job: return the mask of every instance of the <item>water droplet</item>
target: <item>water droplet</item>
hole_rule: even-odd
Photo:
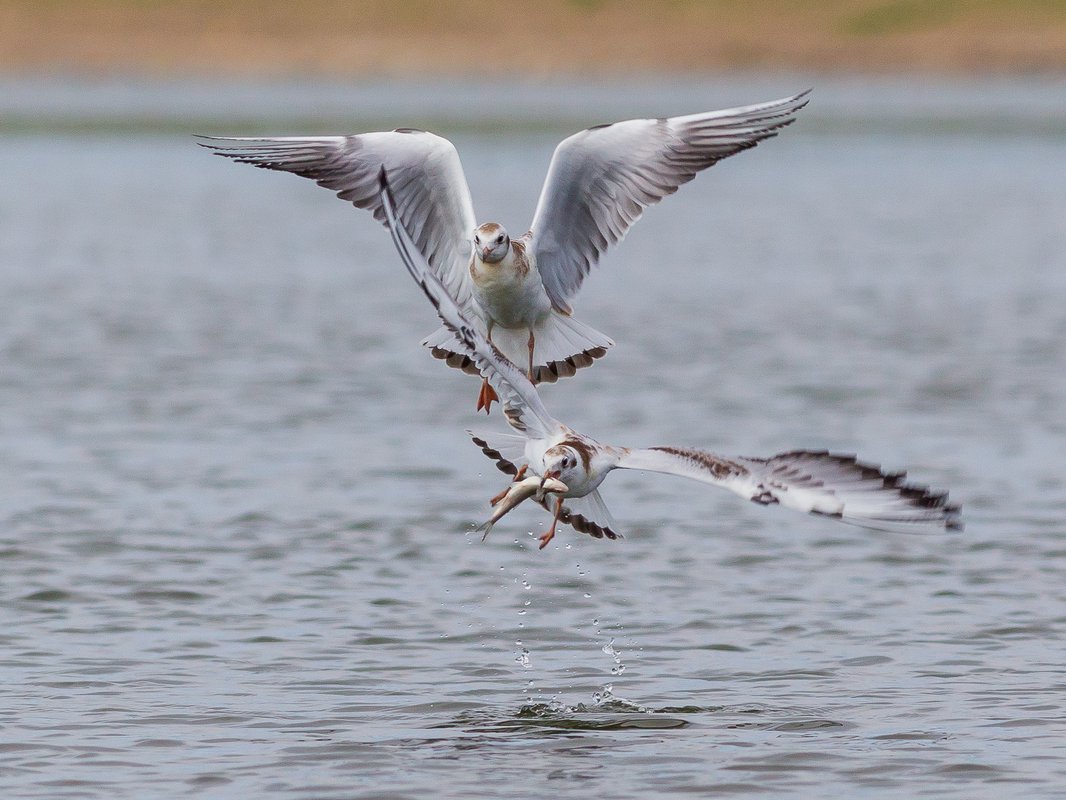
[[[524,615],[528,612],[524,609],[520,610],[519,610],[518,614],[520,615]]]
[[[590,593],[585,592],[583,595],[585,599],[590,599],[591,597]]]
[[[531,590],[532,586],[528,581],[524,580],[522,580],[522,585],[524,589],[528,591]]]

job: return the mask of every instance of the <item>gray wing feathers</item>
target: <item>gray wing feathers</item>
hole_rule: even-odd
[[[475,219],[466,179],[456,150],[449,141],[425,131],[403,130],[346,136],[257,138],[201,138],[200,144],[220,156],[265,169],[285,171],[309,178],[361,209],[369,210],[382,223],[386,222],[380,199],[379,171],[384,167],[388,171],[398,217],[437,275],[464,308],[470,300],[468,269]]]
[[[409,234],[396,217],[395,206],[386,171],[383,167],[380,174],[380,198],[387,225],[399,253],[407,269],[435,308],[444,326],[454,334],[456,347],[464,351],[473,362],[482,376],[489,381],[501,399],[505,416],[512,427],[523,433],[532,433],[538,436],[550,436],[562,427],[547,411],[533,384],[529,381],[524,372],[510,361],[471,324],[414,244]]]
[[[750,468],[753,476],[768,494],[768,501],[811,512],[831,516],[847,523],[874,529],[901,532],[919,532],[935,530],[959,530],[963,528],[959,506],[949,503],[948,492],[906,482],[906,472],[887,472],[878,465],[860,461],[852,454],[841,454],[819,451],[789,451],[767,459],[737,459]]]
[[[794,121],[794,114],[807,103],[808,91],[789,98],[750,106],[664,119],[631,120],[589,129],[563,140],[555,151],[531,226],[536,259],[547,293],[556,309],[568,314],[570,303],[590,269],[609,246],[618,242],[643,212],[708,167],[729,156],[757,145]]]
[[[906,472],[884,472],[879,466],[858,461],[854,455],[802,450],[786,452],[765,459],[741,457],[724,458],[696,449],[664,447],[625,451],[617,467],[660,472],[686,477],[726,488],[759,504],[778,504],[801,511],[832,517],[847,523],[878,530],[917,533],[938,530],[958,530],[962,528],[959,506],[948,503],[948,493],[905,482]]]

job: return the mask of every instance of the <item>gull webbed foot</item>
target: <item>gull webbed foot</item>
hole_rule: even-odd
[[[487,380],[483,380],[476,407],[477,411],[485,410],[486,414],[490,414],[491,404],[499,400],[499,397]]]
[[[542,549],[554,538],[557,525],[562,511],[563,503],[563,498],[559,497],[556,501],[555,509],[552,523],[548,531],[539,537],[539,549]]]

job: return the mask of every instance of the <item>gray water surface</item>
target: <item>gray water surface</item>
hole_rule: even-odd
[[[554,415],[608,443],[686,444],[744,456],[821,446],[850,451],[950,491],[964,507],[965,533],[927,537],[873,533],[750,503],[692,482],[628,472],[610,476],[603,493],[627,538],[597,542],[567,529],[542,553],[534,544],[548,517],[531,506],[516,510],[482,543],[472,529],[506,480],[468,441],[465,428],[503,429],[500,417],[475,418],[476,380],[445,369],[417,345],[437,322],[401,267],[383,228],[309,181],[234,165],[196,148],[185,132],[163,135],[38,133],[0,137],[0,784],[5,798],[611,796],[1060,797],[1066,785],[1066,413],[1066,137],[1040,127],[881,125],[858,106],[851,126],[820,124],[816,93],[809,115],[777,139],[722,163],[650,212],[587,280],[576,313],[619,343],[599,365],[542,392]],[[481,217],[524,230],[558,133],[539,126],[500,133],[454,130]],[[757,95],[716,90],[715,105],[768,99],[798,89],[785,80]],[[647,88],[615,99],[623,113],[660,114]],[[955,108],[988,120],[978,92],[941,90]],[[1024,96],[1035,119],[1061,97],[1048,86]],[[940,104],[914,91],[923,115]]]

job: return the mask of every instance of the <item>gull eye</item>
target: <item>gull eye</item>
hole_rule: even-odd
[[[504,238],[502,234],[499,234],[496,239],[496,243],[502,243],[503,239]]]

